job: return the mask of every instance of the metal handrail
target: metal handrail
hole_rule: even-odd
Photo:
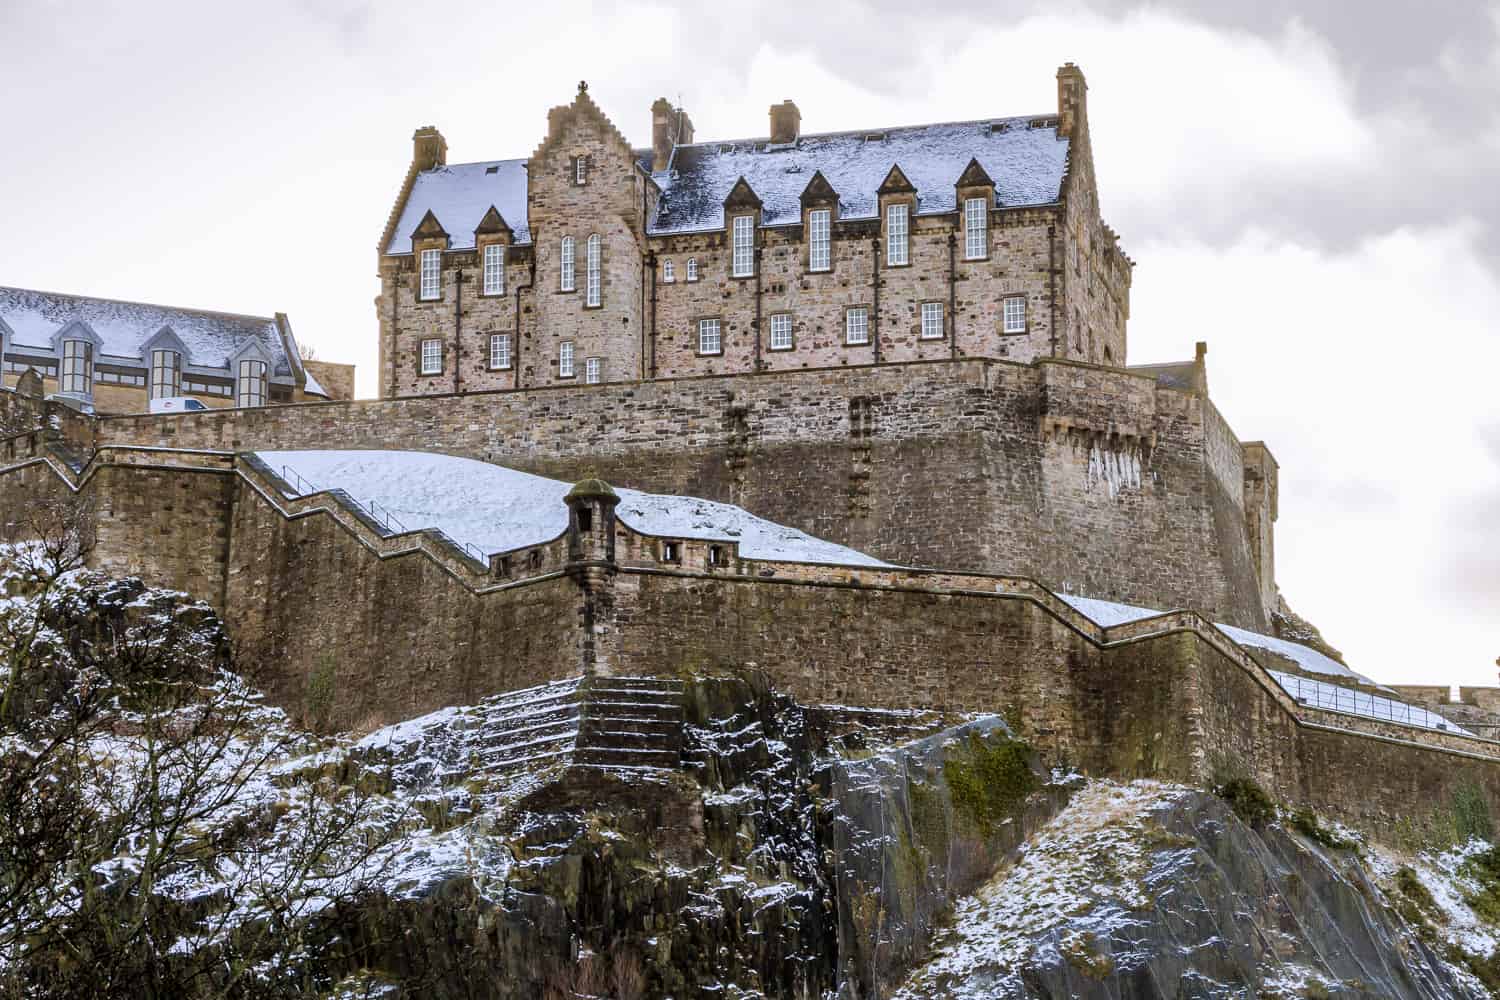
[[[1425,709],[1351,688],[1319,681],[1305,680],[1297,676],[1278,672],[1276,678],[1279,684],[1301,704],[1317,709],[1336,711],[1428,729],[1445,731],[1450,728],[1447,720]],[[1345,697],[1352,701],[1352,707],[1344,702]]]

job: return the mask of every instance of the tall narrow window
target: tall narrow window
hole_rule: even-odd
[[[820,209],[809,212],[809,271],[828,271],[831,267],[831,209]]]
[[[940,339],[943,335],[943,304],[938,302],[923,302],[921,306],[920,319],[921,317],[920,335],[921,339]]]
[[[601,268],[602,240],[599,235],[595,234],[588,238],[586,246],[586,306],[599,306],[601,301]]]
[[[419,369],[420,375],[435,375],[442,373],[443,363],[443,348],[441,339],[424,339],[421,343]]]
[[[579,156],[574,158],[575,167],[574,172],[575,185],[583,185],[587,183],[587,176],[588,158],[585,156]]]
[[[266,405],[267,389],[267,364],[263,361],[251,359],[239,360],[236,381],[236,406],[241,407],[257,407]]]
[[[689,258],[686,267],[686,280],[693,283],[699,279],[698,263],[696,258]]]
[[[775,313],[770,318],[770,349],[774,351],[790,350],[793,346],[792,317],[790,313]]]
[[[441,251],[437,249],[429,249],[421,251],[420,260],[420,288],[419,295],[422,300],[434,300],[440,298]]]
[[[965,232],[965,259],[981,259],[987,256],[988,246],[988,224],[987,215],[988,211],[987,198],[966,198],[964,208]]]
[[[673,283],[675,280],[675,271],[674,262],[670,260],[663,261],[662,272],[662,278],[664,283]]]
[[[887,207],[887,264],[891,266],[901,266],[908,264],[909,206],[905,204],[892,204]]]
[[[154,350],[151,357],[151,369],[150,398],[174,397],[180,394],[180,372],[181,368],[180,353],[169,350]]]
[[[602,383],[603,359],[599,357],[591,357],[586,359],[585,364],[585,382],[588,384],[597,384]]]
[[[699,321],[698,330],[698,353],[706,355],[722,353],[721,327],[719,319],[704,319]]]
[[[62,392],[81,395],[89,394],[92,390],[93,372],[92,345],[86,341],[76,340],[65,340],[63,346],[60,386]]]
[[[574,377],[574,344],[570,341],[564,341],[559,346],[558,369],[558,376],[564,378]]]
[[[1012,296],[1004,299],[1003,304],[1003,332],[1009,334],[1026,333],[1026,299],[1022,296]]]
[[[511,353],[511,339],[509,334],[491,334],[490,339],[490,351],[489,368],[494,369],[508,369],[512,366]]]
[[[846,310],[846,345],[862,345],[869,343],[868,312],[865,307],[853,307]]]
[[[737,277],[751,276],[754,272],[754,217],[745,215],[734,217],[733,222],[732,276]]]
[[[498,295],[504,293],[504,275],[505,247],[500,244],[489,244],[484,249],[483,274],[483,295]]]
[[[560,290],[564,292],[571,292],[575,290],[575,264],[574,237],[568,236],[562,239],[560,251]]]

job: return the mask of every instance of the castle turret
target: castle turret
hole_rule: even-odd
[[[620,498],[605,481],[591,477],[576,483],[564,499],[569,509],[568,543],[570,563],[614,563],[614,530],[615,508]]]

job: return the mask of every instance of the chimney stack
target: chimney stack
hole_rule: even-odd
[[[1058,104],[1058,135],[1073,139],[1085,134],[1087,129],[1086,100],[1087,85],[1082,71],[1074,63],[1068,62],[1057,70]]]
[[[424,171],[446,164],[447,145],[445,140],[435,126],[424,126],[416,130],[413,136],[414,149],[413,160],[417,170]]]
[[[685,111],[679,107],[675,109],[666,98],[658,98],[652,105],[652,172],[660,172],[667,169],[673,148],[678,145],[692,144],[693,139],[693,126]]]
[[[788,99],[781,103],[771,105],[769,112],[770,124],[770,142],[774,144],[785,144],[795,142],[799,136],[801,116],[798,108],[792,100]]]

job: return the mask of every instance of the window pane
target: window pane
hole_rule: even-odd
[[[177,352],[168,350],[152,351],[150,391],[151,398],[160,398],[180,395],[180,356]]]
[[[575,291],[575,267],[574,240],[570,235],[562,240],[560,255],[560,291]]]
[[[501,245],[492,244],[485,247],[483,279],[483,288],[484,294],[491,295],[504,293],[504,256],[505,248]]]
[[[572,342],[563,342],[559,348],[559,360],[558,371],[559,377],[572,377],[574,373],[574,346]]]
[[[236,383],[236,405],[242,407],[256,407],[266,405],[266,380],[267,367],[265,363],[257,360],[246,359],[239,362]],[[217,394],[213,388],[205,386],[204,389]]]
[[[904,265],[908,263],[908,206],[904,204],[887,206],[887,264],[892,265]]]
[[[921,305],[921,338],[926,339],[937,339],[943,337],[943,307],[940,303],[928,302]]]
[[[868,342],[868,322],[867,311],[864,307],[846,310],[846,344],[863,344]]]
[[[694,281],[698,280],[698,263],[696,258],[690,258],[687,262],[687,274],[686,276],[688,281]]]
[[[716,319],[706,319],[699,322],[699,353],[706,354],[713,354],[720,353],[722,347],[720,321]]]
[[[509,368],[511,364],[510,353],[510,336],[506,334],[492,334],[490,338],[490,358],[489,367],[497,369]]]
[[[831,210],[817,210],[809,213],[809,269],[817,272],[830,269],[830,244]]]
[[[585,379],[586,383],[591,384],[596,384],[602,382],[602,359],[597,357],[586,358]]]
[[[1026,301],[1024,297],[1017,296],[1005,298],[1003,307],[1004,333],[1024,333],[1026,329]]]
[[[442,370],[442,342],[437,339],[428,339],[421,342],[420,373],[426,375],[439,374]]]
[[[753,247],[754,235],[754,218],[750,216],[738,216],[733,219],[733,255],[732,274],[737,277],[748,276],[754,273]]]
[[[672,283],[675,279],[674,261],[668,260],[663,263],[662,275],[664,283]]]
[[[440,298],[441,251],[434,249],[422,250],[420,264],[421,271],[420,278],[420,299],[429,300]]]
[[[601,269],[602,239],[598,234],[589,236],[586,247],[586,304],[590,306],[596,306],[600,304],[601,296]]]
[[[790,314],[774,314],[771,318],[771,332],[770,345],[772,350],[784,350],[792,348],[793,344],[792,335],[792,318]]]
[[[969,259],[984,258],[987,254],[987,206],[985,198],[970,198],[965,201],[965,256]]]

